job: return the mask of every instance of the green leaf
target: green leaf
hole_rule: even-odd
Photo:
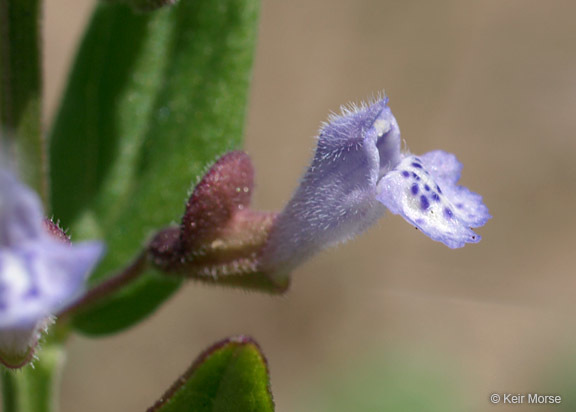
[[[135,10],[139,12],[151,12],[160,8],[172,6],[178,2],[178,0],[107,0],[110,1],[122,2],[128,4]]]
[[[41,20],[42,2],[38,0],[0,0],[0,150],[5,152],[6,159],[15,159],[22,178],[39,193],[43,201],[46,201],[45,148],[41,127],[42,97],[42,65]]]
[[[108,334],[122,331],[129,325],[135,324],[152,313],[180,287],[182,281],[176,277],[164,278],[159,276],[155,273],[149,272],[136,280],[129,286],[112,295],[108,298],[91,306],[86,310],[79,311],[74,317],[72,324],[85,334],[93,335]]]
[[[125,265],[136,255],[154,231],[181,218],[188,192],[195,179],[216,155],[241,146],[256,36],[259,0],[196,0],[181,2],[178,6],[144,15],[135,14],[125,5],[99,3],[81,46],[59,114],[51,135],[51,180],[53,215],[69,228],[74,239],[103,238],[108,246],[108,254],[90,281],[97,283]],[[89,334],[104,334],[118,331],[144,318],[178,288],[176,282],[148,272],[139,281],[76,317],[74,324],[77,330]],[[139,302],[137,310],[125,302]]]
[[[268,373],[266,361],[257,344],[248,337],[236,337],[219,342],[201,354],[191,367],[164,395],[149,411],[150,412],[267,412],[274,411],[274,404],[270,390]]]

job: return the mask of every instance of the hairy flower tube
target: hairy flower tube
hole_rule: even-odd
[[[343,109],[342,115],[333,115],[320,131],[317,148],[312,162],[292,198],[275,221],[262,257],[262,266],[279,282],[297,265],[324,247],[349,239],[365,230],[388,210],[399,215],[431,238],[453,248],[459,248],[468,243],[477,243],[481,238],[470,229],[481,226],[491,217],[480,196],[457,184],[462,167],[454,155],[440,151],[433,151],[420,157],[402,152],[399,126],[387,104],[388,98],[383,98],[371,104]]]
[[[86,278],[103,253],[103,245],[98,242],[87,242],[73,245],[59,228],[53,223],[44,219],[40,201],[36,194],[17,180],[13,174],[5,169],[0,168],[0,361],[9,367],[20,367],[27,363],[30,359],[42,328],[46,327],[52,315],[63,309],[82,294]]]

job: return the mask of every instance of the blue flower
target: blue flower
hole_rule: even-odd
[[[89,242],[71,245],[65,237],[56,235],[53,228],[45,224],[41,204],[36,194],[21,183],[8,171],[0,168],[0,354],[3,361],[7,356],[16,357],[25,353],[34,342],[38,330],[50,316],[60,311],[81,295],[84,290],[85,279],[100,258],[103,252],[103,245],[98,242]]]
[[[481,238],[470,229],[481,226],[491,217],[480,196],[457,184],[462,167],[453,155],[438,150],[419,157],[402,152],[399,127],[387,104],[388,98],[382,98],[372,104],[342,109],[342,115],[333,115],[320,131],[313,161],[292,198],[278,217],[272,229],[262,260],[264,268],[273,268],[283,276],[302,261],[326,246],[344,241],[364,231],[388,210],[401,216],[428,236],[453,248],[461,247],[468,243],[478,242]]]

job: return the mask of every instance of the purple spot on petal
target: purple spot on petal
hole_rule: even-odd
[[[416,162],[413,162],[411,165],[414,167],[421,169],[422,169],[422,165]]]
[[[24,298],[24,299],[28,300],[29,299],[33,299],[38,297],[40,293],[40,292],[38,288],[39,287],[33,286],[25,293]]]
[[[413,195],[417,195],[419,190],[418,185],[419,184],[413,184],[411,187],[411,191]]]
[[[456,207],[459,209],[461,209],[465,206],[461,203],[457,203],[459,204],[456,204]]]
[[[421,180],[420,176],[419,176],[414,172],[412,172],[412,177],[413,175],[414,179],[418,181]]]
[[[449,208],[445,208],[444,211],[444,215],[449,219],[453,217],[453,213],[451,209]]]
[[[431,194],[432,199],[437,202],[440,201],[440,197],[437,193],[433,192]]]
[[[421,209],[423,210],[427,210],[429,207],[430,206],[428,198],[424,195],[420,196],[420,201]]]
[[[406,178],[408,178],[410,175],[411,174],[407,171],[402,171],[402,176]]]
[[[426,191],[430,191],[430,187],[426,184],[425,183],[424,188]]]
[[[441,195],[442,193],[442,192],[441,188],[437,185],[436,184],[436,189]]]

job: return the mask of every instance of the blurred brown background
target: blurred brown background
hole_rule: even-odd
[[[483,242],[454,251],[423,236],[397,216],[387,216],[372,230],[347,245],[326,252],[296,271],[291,291],[283,298],[190,284],[152,318],[120,336],[96,340],[75,337],[71,343],[62,396],[62,411],[140,411],[151,405],[204,347],[223,337],[242,332],[259,340],[268,358],[278,412],[318,410],[307,400],[324,390],[357,360],[388,353],[403,353],[397,362],[420,357],[437,360],[435,372],[448,380],[465,411],[493,410],[488,398],[492,392],[561,394],[567,409],[576,383],[562,378],[559,385],[554,378],[576,368],[576,278],[574,269],[576,216],[576,26],[574,1],[490,0],[476,1],[292,0],[264,0],[245,148],[253,157],[257,172],[256,206],[278,210],[289,197],[312,154],[316,130],[329,113],[348,101],[359,101],[385,89],[410,151],[420,153],[439,148],[455,153],[464,164],[463,184],[482,194],[494,217],[480,232]],[[92,0],[59,0],[45,2],[47,121],[53,114],[74,48],[93,4]],[[514,410],[549,410],[545,407],[523,405]]]

